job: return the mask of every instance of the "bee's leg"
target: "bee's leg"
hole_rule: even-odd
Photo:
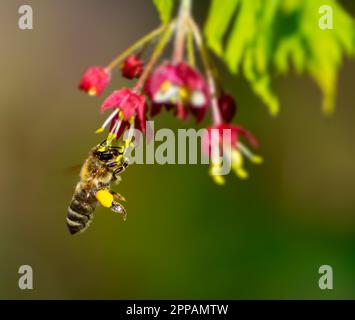
[[[123,164],[121,165],[116,169],[114,171],[114,175],[120,174],[122,172],[127,168],[129,163],[127,162],[129,161],[125,160],[121,163]]]
[[[125,208],[119,203],[115,201],[113,201],[111,206],[110,209],[114,212],[122,214],[122,215],[124,222],[127,218],[127,213]]]
[[[120,194],[116,192],[111,190],[111,194],[112,194],[115,200],[120,201],[126,202],[126,201],[125,197]]]
[[[111,167],[117,167],[118,166],[118,162],[114,161],[113,161],[109,163],[107,163],[107,167],[113,168]]]
[[[124,198],[121,195],[105,188],[98,190],[95,195],[97,199],[102,206],[106,208],[109,208],[114,212],[122,214],[123,218],[123,220],[126,220],[127,216],[127,214],[126,210],[121,204],[116,201],[114,201],[114,198],[119,199],[121,196],[123,201]]]
[[[119,175],[115,176],[114,174],[114,178],[113,176],[115,184],[119,184],[122,180],[122,179]]]

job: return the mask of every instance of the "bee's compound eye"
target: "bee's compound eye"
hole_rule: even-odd
[[[112,159],[113,158],[113,154],[108,152],[99,152],[98,154],[98,158],[102,161],[108,161]]]

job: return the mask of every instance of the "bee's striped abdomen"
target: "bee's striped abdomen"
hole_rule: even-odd
[[[88,227],[92,220],[93,214],[97,204],[96,198],[89,193],[83,189],[77,187],[76,191],[68,208],[67,225],[71,234],[74,234],[78,232],[83,230]],[[77,189],[81,189],[78,193]]]

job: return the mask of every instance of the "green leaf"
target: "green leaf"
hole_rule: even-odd
[[[221,56],[223,52],[222,45],[223,37],[226,32],[234,14],[241,0],[223,0],[223,6],[221,0],[212,0],[209,11],[207,21],[204,28],[204,32],[209,46],[214,50],[216,54]]]
[[[240,13],[234,23],[234,25],[227,43],[225,54],[225,60],[229,67],[232,72],[237,73],[239,64],[242,58],[244,51],[247,47],[250,40],[254,37],[255,31],[255,22],[257,6],[257,2],[253,1],[243,1],[241,6]]]
[[[233,0],[223,1],[213,0],[205,28],[205,34],[208,46],[225,62],[231,72],[237,74],[240,66],[243,67],[244,74],[254,91],[268,107],[271,114],[277,114],[279,107],[279,101],[271,87],[272,74],[285,74],[293,70],[300,74],[307,73],[313,78],[320,88],[323,94],[322,106],[325,113],[332,113],[336,94],[337,75],[344,56],[355,54],[355,26],[354,19],[334,0]],[[319,12],[319,8],[324,5],[331,6],[333,13],[333,29],[322,30],[319,26],[319,19],[323,16]],[[230,31],[227,26],[231,26]]]
[[[174,6],[174,0],[153,0],[153,2],[157,9],[160,15],[160,18],[163,24],[168,24],[171,18],[172,13]]]

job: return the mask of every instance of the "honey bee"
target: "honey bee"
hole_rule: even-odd
[[[77,184],[70,204],[68,208],[67,220],[67,225],[71,234],[84,231],[90,224],[93,218],[93,214],[98,204],[100,204],[104,207],[109,208],[114,212],[121,214],[124,220],[126,220],[127,214],[126,209],[117,201],[126,201],[123,196],[111,190],[110,187],[113,182],[119,183],[121,180],[120,173],[125,170],[128,165],[128,161],[123,156],[124,147],[112,146],[105,140],[91,150],[89,156],[85,161],[80,172],[80,180]]]

